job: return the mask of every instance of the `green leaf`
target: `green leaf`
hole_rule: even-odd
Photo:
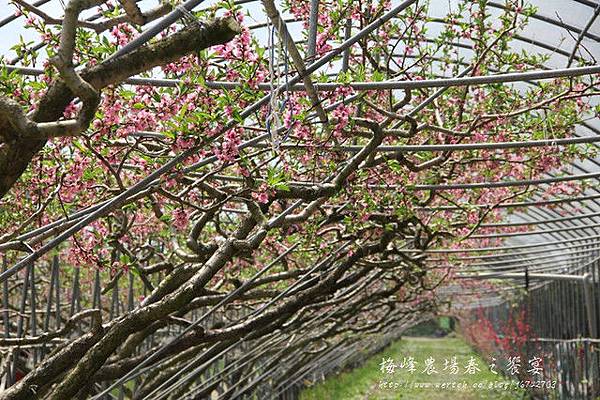
[[[394,159],[390,159],[392,160],[388,160],[387,163],[388,166],[393,172],[397,173],[401,173],[402,171],[402,167],[398,161]]]

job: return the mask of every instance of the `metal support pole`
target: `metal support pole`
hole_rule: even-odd
[[[307,54],[308,58],[313,58],[316,53],[316,44],[317,28],[318,16],[319,0],[311,0],[310,6],[309,25],[309,32],[307,42]]]
[[[592,275],[590,273],[586,273],[583,277],[584,295],[586,306],[587,316],[589,329],[589,333],[592,338],[598,338],[595,304],[594,303],[594,283],[592,279]]]

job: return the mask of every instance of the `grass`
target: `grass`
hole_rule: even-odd
[[[360,368],[331,377],[324,382],[304,390],[300,395],[300,400],[399,400],[415,400],[419,399],[438,400],[458,399],[467,400],[512,400],[526,398],[523,391],[515,388],[497,389],[473,389],[473,384],[501,381],[508,383],[501,375],[495,375],[489,370],[488,363],[483,360],[460,338],[448,338],[407,337],[392,345],[381,353],[371,358]],[[392,358],[398,365],[406,356],[415,358],[417,370],[411,374],[408,370],[397,368],[392,375],[380,372],[380,364],[383,358]],[[453,375],[443,370],[445,358],[449,360],[455,355],[460,369],[458,374]],[[430,356],[434,358],[438,374],[429,375],[423,372],[425,361]],[[481,370],[473,375],[465,373],[464,367],[472,356]],[[441,384],[454,382],[466,388],[463,389],[442,388]],[[410,382],[429,384],[430,388],[412,388]],[[382,387],[381,382],[398,383],[399,387]],[[404,383],[409,387],[400,387]]]

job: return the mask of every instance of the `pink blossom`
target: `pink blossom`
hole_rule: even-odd
[[[317,33],[316,43],[317,53],[321,55],[322,55],[332,50],[333,47],[331,45],[327,43],[329,39],[329,35],[326,33],[319,33],[318,35]]]
[[[241,142],[241,128],[238,127],[230,130],[225,133],[223,142],[220,148],[215,149],[215,155],[223,162],[230,162],[234,161],[238,154],[238,146]]]
[[[259,202],[263,204],[267,203],[269,199],[268,190],[269,190],[267,185],[263,183],[264,184],[261,184],[258,190],[258,192],[254,192],[252,193],[252,197]]]
[[[173,211],[172,215],[173,221],[173,225],[176,229],[180,230],[184,230],[187,226],[189,221],[189,216],[187,212],[182,208],[177,208],[177,209]]]
[[[268,197],[267,193],[263,192],[262,192],[258,194],[257,199],[260,203],[264,203],[263,204],[268,202]]]
[[[112,36],[116,39],[116,44],[121,45],[121,46],[127,44],[133,37],[134,31],[128,24],[122,23],[113,27],[110,32]]]

